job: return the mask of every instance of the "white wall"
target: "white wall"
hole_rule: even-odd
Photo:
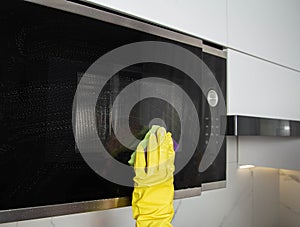
[[[273,137],[259,137],[243,136],[238,138],[238,146],[239,154],[238,163],[241,165],[245,165],[249,164],[257,166],[271,167],[276,168],[300,170],[300,138],[298,137],[283,138]]]

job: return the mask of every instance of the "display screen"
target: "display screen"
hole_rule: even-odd
[[[108,23],[61,11],[29,3],[20,2],[0,9],[1,34],[0,39],[0,147],[0,210],[13,209],[94,200],[127,196],[131,196],[133,188],[112,183],[93,171],[82,157],[75,142],[74,133],[78,136],[87,136],[86,132],[73,130],[72,118],[75,92],[82,77],[91,64],[104,54],[123,45],[141,41],[161,41],[176,44],[187,49],[202,59],[213,72],[225,96],[225,83],[226,63],[224,59],[204,53],[201,48],[191,46]],[[95,109],[95,124],[99,138],[111,157],[127,165],[133,150],[123,146],[115,136],[116,129],[121,135],[125,124],[121,121],[112,121],[112,115],[122,116],[125,103],[119,103],[113,112],[113,105],[118,95],[129,85],[141,79],[157,77],[171,81],[163,85],[172,90],[175,84],[186,92],[197,110],[201,130],[197,147],[191,159],[185,167],[175,175],[175,189],[182,189],[192,187],[200,187],[202,183],[217,181],[226,179],[226,146],[225,141],[217,158],[208,170],[203,173],[197,171],[206,146],[204,133],[211,133],[208,126],[212,125],[208,104],[205,96],[193,80],[180,70],[163,64],[147,62],[132,65],[121,70],[108,80],[99,95]],[[175,141],[179,141],[182,128],[180,116],[189,121],[189,113],[186,102],[175,90],[169,94],[183,104],[179,110],[162,99],[149,97],[136,103],[129,113],[129,124],[131,132],[136,138],[142,139],[149,128],[153,123],[162,124],[171,132]],[[87,84],[87,92],[93,91],[93,84]],[[79,127],[84,127],[86,122],[81,122]],[[135,93],[140,94],[141,89],[137,89]]]

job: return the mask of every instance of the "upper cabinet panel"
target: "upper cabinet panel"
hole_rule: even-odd
[[[277,63],[294,69],[300,70],[300,31],[299,27],[300,23],[300,0],[263,0],[246,0],[242,1],[238,0],[228,0],[228,46]]]
[[[299,87],[300,81],[300,73],[288,69],[238,52],[230,50],[228,50],[228,57],[227,104],[228,114],[233,115],[242,115],[293,120],[300,120],[300,106],[298,100],[300,96],[300,91]]]
[[[183,0],[163,0],[165,1],[157,0],[148,1],[132,0],[82,0],[84,1],[112,9],[140,18],[187,33],[222,45],[226,45],[226,0],[213,0],[209,1],[201,0],[189,0],[188,2]]]

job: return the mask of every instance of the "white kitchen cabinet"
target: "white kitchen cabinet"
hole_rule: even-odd
[[[299,87],[300,81],[300,73],[288,69],[244,54],[239,52],[228,49],[228,66],[227,97],[227,109],[229,115],[241,115],[292,120],[300,120],[300,107],[299,103],[300,91]]]
[[[300,91],[299,87],[300,81],[300,73],[294,71],[260,59],[229,49],[228,54],[227,108],[229,115],[239,115],[268,118],[295,120],[300,121],[300,107],[299,103]],[[300,170],[300,137],[259,136],[237,136],[238,165],[251,165],[276,168]],[[265,128],[269,135],[277,132],[267,130],[265,126],[259,125],[258,132],[263,133]]]
[[[263,0],[265,1],[257,0],[228,0],[228,47],[242,51],[297,70],[300,70],[300,31],[299,27],[300,21],[300,0]]]
[[[226,45],[226,0],[213,0],[209,1],[201,0],[191,0],[187,1],[183,0],[163,0],[165,1],[157,0],[148,1],[130,0],[85,0],[83,1],[91,2],[95,4],[122,12],[143,19],[187,33],[222,45]]]

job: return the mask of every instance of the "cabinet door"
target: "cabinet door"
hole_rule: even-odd
[[[166,0],[162,1],[158,0],[147,1],[131,0],[125,0],[121,1],[117,0],[81,0],[83,1],[95,4],[122,12],[134,16],[151,21],[152,22],[191,34],[204,39],[224,45],[226,42],[226,0],[214,0],[210,1],[200,0],[191,0],[187,1],[181,0]]]
[[[229,49],[228,54],[228,79],[227,83],[228,101],[227,105],[228,114],[235,115],[243,115],[294,120],[300,120],[300,106],[298,102],[300,95],[299,82],[300,84],[300,73],[279,66]]]
[[[300,8],[300,1],[296,0],[279,1],[269,0],[259,1],[261,0],[248,0],[244,1],[236,0],[228,0],[228,46],[277,63],[295,69],[300,70],[300,32],[299,28],[300,16],[299,12]]]

